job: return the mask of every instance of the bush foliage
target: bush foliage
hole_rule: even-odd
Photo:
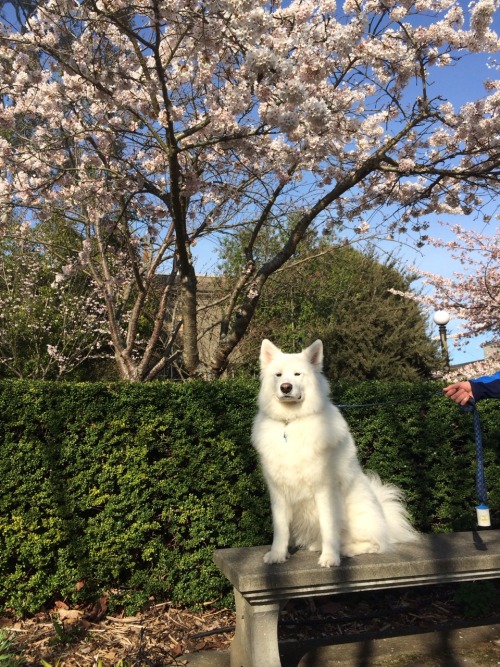
[[[210,601],[228,604],[230,589],[211,561],[214,548],[269,543],[271,532],[269,502],[249,438],[257,388],[256,381],[234,380],[216,383],[76,384],[11,381],[0,382],[1,436],[0,477],[0,607],[14,609],[18,614],[34,612],[55,597],[73,602],[89,600],[104,593],[132,609],[153,597],[191,606]],[[434,383],[410,384],[373,382],[335,388],[334,402],[345,404],[386,403],[382,406],[347,408],[343,411],[357,440],[363,464],[404,488],[416,526],[425,531],[470,529],[475,523],[474,475],[475,461],[472,418],[438,395],[439,387]],[[500,506],[499,418],[498,403],[485,401],[481,406],[487,479],[493,516]]]

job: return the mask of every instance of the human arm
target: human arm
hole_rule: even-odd
[[[464,405],[472,398],[477,401],[486,398],[500,398],[500,371],[490,376],[485,376],[470,380],[454,383],[448,386],[443,389],[444,394],[449,398],[460,405]]]

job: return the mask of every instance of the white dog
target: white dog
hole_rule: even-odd
[[[258,399],[259,410],[253,424],[252,442],[259,455],[271,500],[274,535],[271,549],[264,557],[265,563],[280,563],[287,559],[290,547],[303,547],[320,552],[319,565],[329,567],[339,565],[341,556],[384,552],[396,543],[417,540],[418,534],[409,523],[402,499],[402,492],[395,486],[383,484],[375,473],[364,474],[357,459],[356,448],[347,424],[338,409],[330,403],[328,385],[322,373],[323,345],[319,339],[299,354],[285,354],[268,340],[264,340],[260,349],[261,387]]]

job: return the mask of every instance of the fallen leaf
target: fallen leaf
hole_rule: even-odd
[[[103,616],[105,616],[108,607],[107,603],[109,599],[106,597],[102,597],[86,611],[86,617],[92,621],[97,621],[101,620]]]
[[[62,601],[57,601],[53,604],[55,604],[55,606],[58,610],[63,609],[67,610],[69,609],[69,605]]]
[[[79,610],[73,609],[68,609],[62,608],[57,611],[58,617],[59,615],[60,620],[78,620],[82,616],[83,612]]]
[[[171,646],[169,651],[172,657],[175,658],[179,657],[183,654],[183,650],[180,644],[176,644],[172,646]]]

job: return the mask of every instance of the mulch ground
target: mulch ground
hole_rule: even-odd
[[[228,649],[234,632],[235,613],[228,609],[218,610],[208,606],[199,612],[176,608],[168,603],[155,604],[131,617],[107,612],[105,599],[95,605],[84,608],[70,608],[63,602],[56,603],[53,608],[28,619],[19,620],[9,616],[0,617],[0,627],[10,632],[13,649],[26,665],[42,666],[44,661],[52,667],[179,667],[186,664],[186,654],[204,650]],[[334,641],[373,633],[378,635],[437,629],[441,625],[467,623],[467,614],[474,613],[474,622],[490,623],[500,618],[500,597],[495,585],[489,583],[489,588],[465,591],[456,586],[435,586],[393,591],[289,601],[282,615],[279,632],[281,639],[295,639],[330,638]]]

